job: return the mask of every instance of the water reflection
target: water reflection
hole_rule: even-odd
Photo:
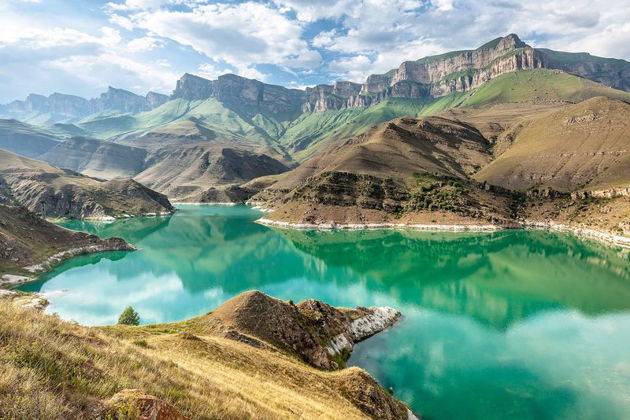
[[[133,305],[146,323],[180,320],[204,313],[243,290],[258,289],[283,299],[317,298],[338,306],[390,305],[406,314],[400,325],[359,345],[350,361],[369,370],[384,386],[394,386],[396,394],[429,419],[490,418],[538,419],[543,418],[630,418],[630,362],[627,351],[630,346],[630,261],[627,253],[569,236],[540,231],[512,231],[489,233],[442,233],[387,231],[324,232],[276,230],[252,223],[261,214],[245,207],[185,207],[173,217],[124,220],[109,224],[71,222],[67,226],[105,236],[121,236],[140,247],[140,251],[107,253],[74,258],[26,289],[46,292],[51,302],[49,311],[90,326],[113,323],[124,307]]]

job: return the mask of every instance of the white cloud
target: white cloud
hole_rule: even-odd
[[[294,68],[304,68],[319,65],[321,58],[318,52],[310,49],[306,41],[301,39],[303,28],[300,23],[289,19],[278,11],[263,4],[249,2],[237,4],[218,4],[197,6],[188,11],[176,11],[164,9],[134,13],[129,16],[136,28],[144,29],[155,36],[171,39],[182,45],[187,46],[215,61],[223,61],[249,74],[257,74],[252,67],[257,64],[272,64]]]
[[[127,43],[127,48],[132,52],[137,52],[150,51],[156,48],[163,46],[164,42],[163,40],[150,36],[141,37],[133,39]]]

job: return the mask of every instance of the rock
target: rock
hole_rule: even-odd
[[[310,299],[294,305],[266,295],[257,291],[249,291],[241,294],[229,300],[215,310],[211,316],[224,329],[226,337],[260,347],[261,343],[246,336],[253,336],[273,346],[297,355],[310,364],[321,369],[333,370],[343,367],[349,356],[355,343],[371,336],[394,324],[401,314],[392,308],[371,308],[339,309],[316,300]]]
[[[147,394],[135,389],[126,389],[116,394],[106,403],[103,418],[110,418],[120,420],[127,419],[150,420],[189,420],[189,418],[183,415],[172,405],[154,396]]]

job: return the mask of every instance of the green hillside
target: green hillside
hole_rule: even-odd
[[[586,79],[556,70],[537,69],[510,73],[499,76],[468,92],[455,92],[439,98],[422,98],[418,99],[388,98],[376,105],[370,107],[323,111],[303,114],[291,121],[291,116],[268,113],[255,107],[237,109],[214,99],[190,101],[179,99],[172,100],[151,111],[138,114],[114,114],[93,116],[76,124],[77,128],[94,137],[104,139],[135,139],[149,132],[187,136],[197,130],[202,137],[230,142],[247,142],[285,150],[296,160],[300,161],[310,156],[330,141],[358,134],[370,126],[402,116],[414,116],[435,114],[452,107],[478,107],[494,103],[517,102],[547,103],[560,101],[577,102],[596,96],[604,96],[630,101],[630,93],[613,89]]]

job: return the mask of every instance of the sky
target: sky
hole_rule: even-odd
[[[47,94],[59,92],[93,98],[111,86],[143,94],[151,90],[171,94],[178,78],[186,72],[212,79],[223,73],[233,73],[271,83],[297,88],[341,80],[362,82],[368,74],[385,72],[405,61],[453,50],[475,48],[496,37],[515,32],[531,46],[578,52],[587,51],[595,55],[630,60],[630,0],[253,0],[231,1],[177,0],[0,0],[0,103],[23,98],[30,93]]]

